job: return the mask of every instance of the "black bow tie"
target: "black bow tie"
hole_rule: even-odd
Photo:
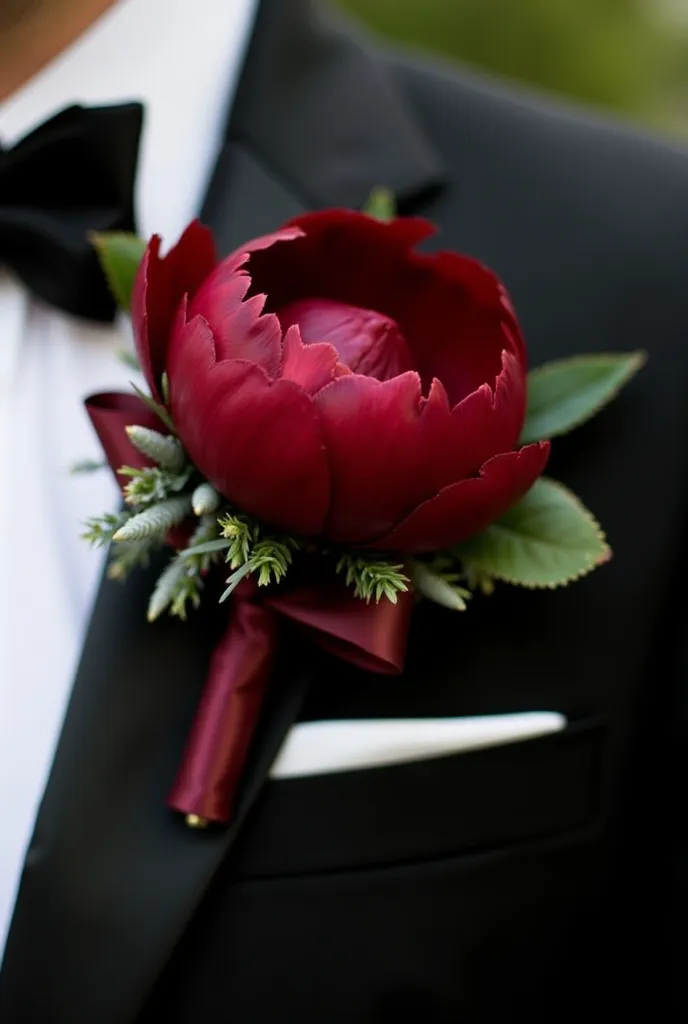
[[[134,230],[133,191],[143,113],[140,103],[96,108],[69,107],[39,127],[9,150],[0,147],[0,263],[10,266],[32,293],[54,306],[87,319],[109,322],[116,310],[88,235],[93,231]]]

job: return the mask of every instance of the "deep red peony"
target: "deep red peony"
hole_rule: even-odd
[[[166,258],[159,257],[160,239],[151,240],[136,279],[132,310],[137,352],[153,394],[160,398],[162,373],[168,374],[171,415],[185,449],[202,474],[236,507],[288,533],[323,536],[335,542],[403,552],[442,550],[482,530],[521,498],[543,471],[550,448],[546,441],[516,450],[526,411],[526,354],[516,318],[500,281],[479,262],[453,253],[419,254],[413,247],[433,231],[429,223],[412,218],[385,223],[345,210],[300,216],[276,233],[252,241],[218,264],[210,231],[194,222]]]

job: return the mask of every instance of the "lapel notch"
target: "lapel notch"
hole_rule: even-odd
[[[222,251],[229,251],[250,236],[274,230],[283,221],[305,210],[333,206],[361,208],[373,188],[381,186],[391,189],[400,204],[409,203],[443,184],[446,172],[441,158],[416,120],[389,67],[367,49],[367,44],[348,24],[323,15],[320,6],[308,0],[263,0],[235,101],[225,143],[204,205],[203,218],[215,229]]]

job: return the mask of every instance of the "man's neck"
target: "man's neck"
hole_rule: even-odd
[[[55,0],[14,0],[6,8],[6,15],[0,8],[0,103],[24,84],[83,33],[106,10],[118,0],[70,0],[66,3]]]

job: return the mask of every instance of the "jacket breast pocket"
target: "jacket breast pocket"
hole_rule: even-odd
[[[498,849],[580,828],[594,820],[599,804],[605,724],[600,718],[586,718],[570,723],[563,731],[542,737],[480,750],[400,764],[269,782],[244,828],[234,851],[234,869],[238,877],[253,878],[324,872],[418,861]]]

